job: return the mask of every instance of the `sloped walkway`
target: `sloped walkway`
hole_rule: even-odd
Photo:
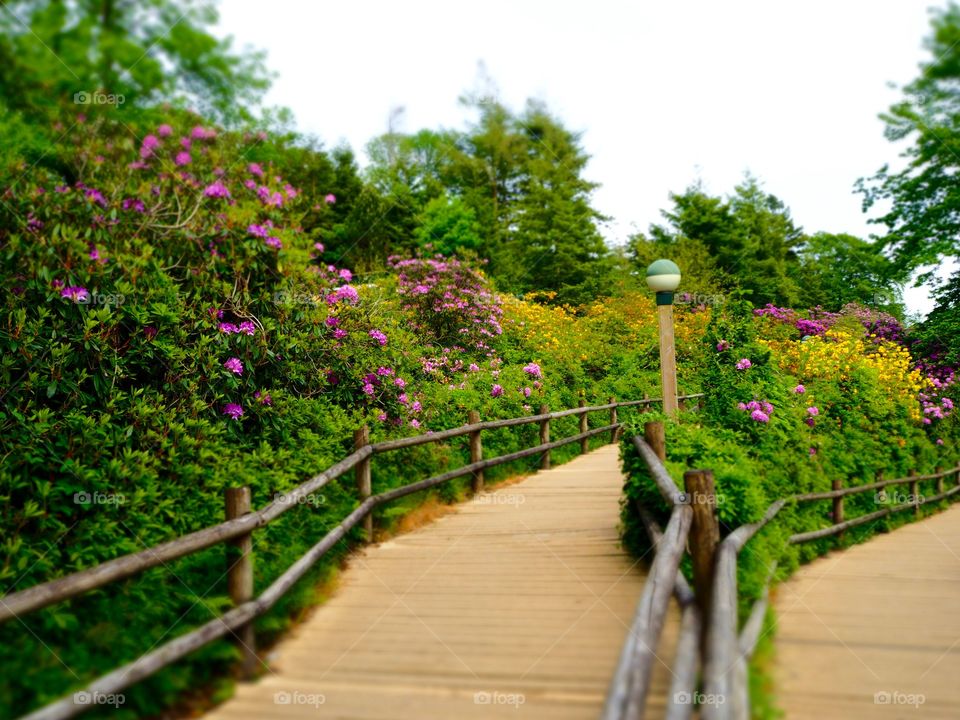
[[[569,463],[464,503],[457,511],[421,529],[367,549],[352,558],[335,595],[278,647],[271,672],[255,683],[240,685],[234,697],[207,715],[208,720],[289,718],[410,719],[511,718],[594,719],[598,716],[643,585],[643,569],[619,547],[618,524],[623,482],[616,446],[609,445]],[[670,671],[661,663],[656,671],[651,696],[664,702]],[[664,660],[670,657],[676,625],[673,621],[664,635]]]
[[[776,608],[779,627],[776,639],[775,681],[778,703],[790,720],[879,718],[960,719],[960,505],[953,508],[807,565],[777,589]]]

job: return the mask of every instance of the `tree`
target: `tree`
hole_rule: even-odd
[[[419,245],[426,250],[449,256],[462,254],[466,251],[471,254],[475,254],[482,244],[481,231],[474,212],[459,198],[444,194],[428,202],[419,219],[419,224],[414,233]]]
[[[756,306],[768,303],[793,304],[798,298],[798,288],[790,273],[790,268],[797,263],[797,247],[801,241],[802,231],[793,224],[788,207],[774,195],[764,192],[758,180],[748,175],[728,200],[708,195],[699,183],[692,185],[681,195],[671,194],[673,209],[662,213],[668,224],[651,226],[650,233],[653,241],[663,244],[677,243],[684,238],[701,243],[722,276],[722,283],[728,288],[739,287]]]
[[[899,285],[891,279],[892,271],[891,262],[876,245],[847,234],[818,233],[805,239],[800,251],[800,264],[793,266],[792,273],[800,292],[801,304],[809,307],[820,306],[829,311],[838,311],[847,303],[857,303],[902,316]]]
[[[463,104],[479,113],[476,121],[464,132],[424,130],[410,136],[390,132],[371,143],[368,149],[372,161],[367,178],[382,193],[406,208],[421,224],[417,237],[426,238],[455,217],[440,217],[452,213],[477,229],[467,233],[480,255],[489,259],[489,271],[503,288],[514,292],[545,291],[557,293],[557,302],[577,302],[590,293],[601,291],[609,254],[596,225],[604,219],[590,204],[590,195],[597,186],[582,177],[589,158],[581,147],[579,135],[566,129],[541,103],[530,102],[519,116],[491,99],[466,97]],[[462,210],[471,211],[474,220],[466,221]]]
[[[873,221],[886,226],[887,234],[880,243],[889,249],[901,278],[920,266],[940,263],[944,258],[960,256],[960,185],[957,181],[960,163],[960,8],[952,1],[948,6],[936,12],[932,21],[932,33],[925,42],[931,57],[921,65],[920,75],[904,88],[904,98],[879,117],[886,123],[885,136],[892,141],[912,140],[901,156],[906,160],[906,167],[897,173],[885,165],[872,178],[858,180],[857,189],[863,196],[865,212],[880,203],[890,209]]]
[[[0,7],[0,104],[27,117],[48,119],[64,108],[76,104],[87,114],[122,108],[132,114],[134,108],[152,107],[165,103],[192,107],[210,119],[228,123],[250,118],[247,108],[258,102],[269,83],[260,54],[236,54],[229,39],[219,40],[206,30],[218,20],[217,11],[208,3],[191,0],[11,0]]]

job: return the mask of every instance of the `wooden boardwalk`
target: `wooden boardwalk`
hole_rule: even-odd
[[[790,720],[879,718],[960,719],[960,506],[954,506],[944,512],[815,561],[801,569],[777,590],[775,604],[779,627],[776,639],[775,681],[779,704]]]
[[[598,716],[645,579],[641,567],[619,547],[618,521],[623,482],[616,445],[609,446],[465,503],[453,513],[411,533],[361,551],[352,558],[335,595],[276,649],[268,673],[256,682],[239,685],[234,697],[205,716],[210,720],[290,718],[405,719],[513,718],[594,719]],[[656,667],[651,695],[660,706],[666,698],[677,622],[674,614],[659,650],[665,661]]]

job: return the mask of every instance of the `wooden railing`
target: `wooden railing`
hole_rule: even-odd
[[[826,528],[790,535],[788,545],[825,538],[896,512],[912,509],[918,515],[921,504],[940,501],[960,492],[960,465],[931,474],[884,480],[864,485],[842,488],[836,480],[831,491],[795,495],[774,501],[758,521],[735,528],[720,542],[712,472],[692,469],[684,474],[684,491],[680,490],[663,464],[666,458],[663,424],[646,422],[643,435],[631,439],[670,511],[670,522],[662,533],[649,510],[638,504],[636,510],[656,552],[635,616],[606,699],[602,720],[636,720],[643,718],[657,646],[666,618],[671,592],[681,608],[680,627],[665,715],[668,720],[684,720],[698,710],[703,720],[747,720],[750,716],[747,664],[760,638],[767,607],[769,586],[776,569],[776,562],[769,570],[764,588],[740,629],[738,619],[737,557],[742,548],[788,504],[832,500],[831,524]],[[852,519],[844,519],[843,497],[900,484],[909,486],[908,500]],[[677,568],[689,547],[694,585],[693,589]],[[936,480],[935,494],[927,498],[920,494],[920,482]],[[698,692],[697,673],[702,664],[702,693]],[[947,490],[945,480],[955,475],[954,485]]]
[[[481,422],[477,413],[471,411],[467,425],[447,430],[369,444],[369,432],[363,427],[354,435],[355,452],[255,512],[249,510],[249,489],[233,488],[227,491],[227,521],[176,539],[0,598],[0,623],[77,596],[223,542],[240,547],[239,557],[229,566],[228,585],[235,607],[205,624],[158,647],[134,661],[100,677],[79,691],[99,696],[115,694],[202,647],[231,633],[240,640],[245,670],[250,674],[259,663],[253,643],[252,621],[270,609],[320,558],[362,521],[367,541],[372,539],[372,512],[382,505],[460,477],[470,476],[473,491],[482,490],[486,469],[539,454],[541,468],[550,468],[552,450],[579,441],[582,454],[589,450],[589,439],[608,432],[613,442],[624,424],[618,418],[618,409],[663,402],[658,398],[617,402],[613,397],[607,404],[587,406],[582,394],[579,407],[553,412],[543,405],[536,415]],[[325,535],[257,597],[252,597],[252,556],[250,552],[250,535],[301,503],[313,493],[353,469],[361,502],[342,522]],[[470,464],[374,495],[371,489],[371,460],[374,455],[469,435]],[[483,459],[481,432],[527,424],[539,424],[539,445],[496,457]],[[58,720],[78,715],[92,706],[75,703],[71,695],[27,715],[22,720]],[[550,442],[550,421],[571,416],[578,416],[580,433]],[[588,428],[588,414],[609,411],[610,422],[602,427]],[[681,400],[701,398],[702,394],[682,395]]]

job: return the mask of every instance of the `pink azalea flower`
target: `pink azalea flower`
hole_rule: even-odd
[[[157,134],[161,137],[167,137],[171,135],[173,131],[172,127],[168,124],[161,124],[157,129]]]
[[[336,202],[336,196],[333,194],[327,194],[324,199],[325,203],[330,204],[335,204]]]
[[[234,403],[229,403],[223,406],[222,414],[230,416],[229,417],[234,420],[239,420],[244,413],[242,406]]]
[[[742,358],[735,365],[736,369],[741,371],[751,368],[752,364],[750,360],[746,358]]]
[[[242,375],[244,370],[243,365],[239,358],[232,357],[223,363],[223,367],[237,375]]]
[[[181,151],[176,154],[174,162],[178,166],[183,166],[191,163],[192,159],[190,154],[186,151]]]
[[[803,394],[805,393],[805,389],[804,385],[800,384],[799,384],[794,388],[793,392],[796,394]]]
[[[491,397],[496,398],[501,397],[504,393],[502,386],[498,384],[494,384],[491,389]]]
[[[204,189],[203,194],[205,197],[224,198],[230,197],[230,193],[227,187],[219,180],[217,180]]]

